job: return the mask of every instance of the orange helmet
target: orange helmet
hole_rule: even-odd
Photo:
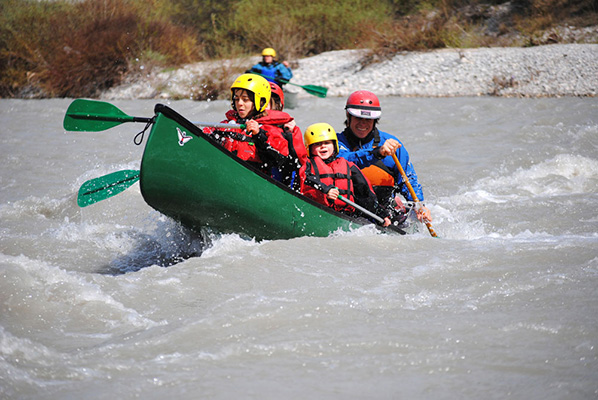
[[[271,97],[275,99],[278,98],[281,106],[281,111],[284,107],[284,95],[283,91],[280,87],[280,86],[275,83],[271,82],[269,82],[271,89]]]
[[[366,119],[378,119],[381,115],[381,108],[379,100],[375,94],[369,91],[361,90],[351,94],[347,100],[345,109],[350,115]]]

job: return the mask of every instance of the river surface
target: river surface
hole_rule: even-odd
[[[499,399],[597,399],[598,391],[598,98],[516,99],[492,98],[382,98],[383,116],[379,128],[397,134],[410,153],[440,238],[432,238],[425,232],[405,237],[379,234],[369,227],[328,237],[256,242],[233,235],[198,235],[183,229],[143,203],[138,183],[117,196],[82,209],[76,205],[77,189],[87,180],[122,169],[138,169],[143,149],[132,141],[144,125],[127,123],[103,132],[65,132],[61,123],[70,100],[0,100],[0,398],[5,399]],[[292,111],[303,131],[310,123],[327,122],[342,130],[344,98],[303,98]],[[225,101],[206,102],[176,101],[167,104],[193,121],[219,122],[230,105]],[[154,101],[114,101],[128,115],[152,117]]]

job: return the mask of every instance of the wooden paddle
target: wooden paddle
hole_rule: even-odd
[[[86,181],[80,188],[78,192],[77,203],[80,207],[85,207],[121,193],[140,179],[140,171],[136,170],[123,170]]]
[[[412,198],[416,205],[416,211],[417,207],[421,207],[421,204],[403,168],[395,153],[393,151],[392,157],[402,177],[403,181],[407,186]],[[429,220],[423,219],[423,221],[427,227],[429,232],[432,237],[438,237],[432,226]]]
[[[89,132],[102,131],[116,126],[126,122],[136,122],[149,123],[153,122],[153,118],[129,116],[112,104],[100,101],[81,99],[76,99],[71,103],[66,112],[63,124],[65,130],[72,131],[85,131]],[[227,128],[244,129],[245,125],[236,124],[218,123],[192,122],[197,126],[220,128]]]

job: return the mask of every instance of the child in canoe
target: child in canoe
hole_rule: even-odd
[[[288,121],[281,118],[278,119],[285,124],[279,125],[283,130],[283,135],[286,139],[289,145],[289,162],[284,165],[281,169],[281,176],[279,180],[299,192],[300,186],[298,173],[301,166],[305,163],[307,156],[302,133],[300,129],[297,125],[293,117],[285,113],[279,113],[282,115],[288,115]],[[270,82],[271,90],[271,99],[268,111],[269,115],[278,116],[277,112],[282,112],[284,108],[284,92],[276,83]]]
[[[268,175],[272,175],[273,171],[280,170],[289,160],[289,145],[283,134],[283,130],[280,125],[292,118],[287,114],[280,111],[267,111],[271,96],[270,84],[263,77],[253,74],[243,74],[237,78],[231,86],[232,109],[227,112],[224,123],[245,124],[245,130],[238,129],[204,128],[204,133],[210,134],[225,148],[240,158]]]
[[[379,205],[375,194],[369,182],[356,165],[338,156],[339,148],[336,133],[328,123],[316,123],[307,128],[304,135],[304,140],[307,151],[308,158],[305,164],[300,168],[301,191],[305,196],[309,197],[322,204],[349,215],[354,215],[358,212],[353,206],[342,201],[338,196],[341,195],[352,202],[356,203],[384,220],[383,226],[391,225],[390,213]]]

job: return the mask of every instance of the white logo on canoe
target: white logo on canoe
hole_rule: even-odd
[[[180,146],[184,146],[187,142],[193,138],[192,136],[188,136],[186,132],[182,131],[177,127],[176,127],[178,138],[178,143]]]

